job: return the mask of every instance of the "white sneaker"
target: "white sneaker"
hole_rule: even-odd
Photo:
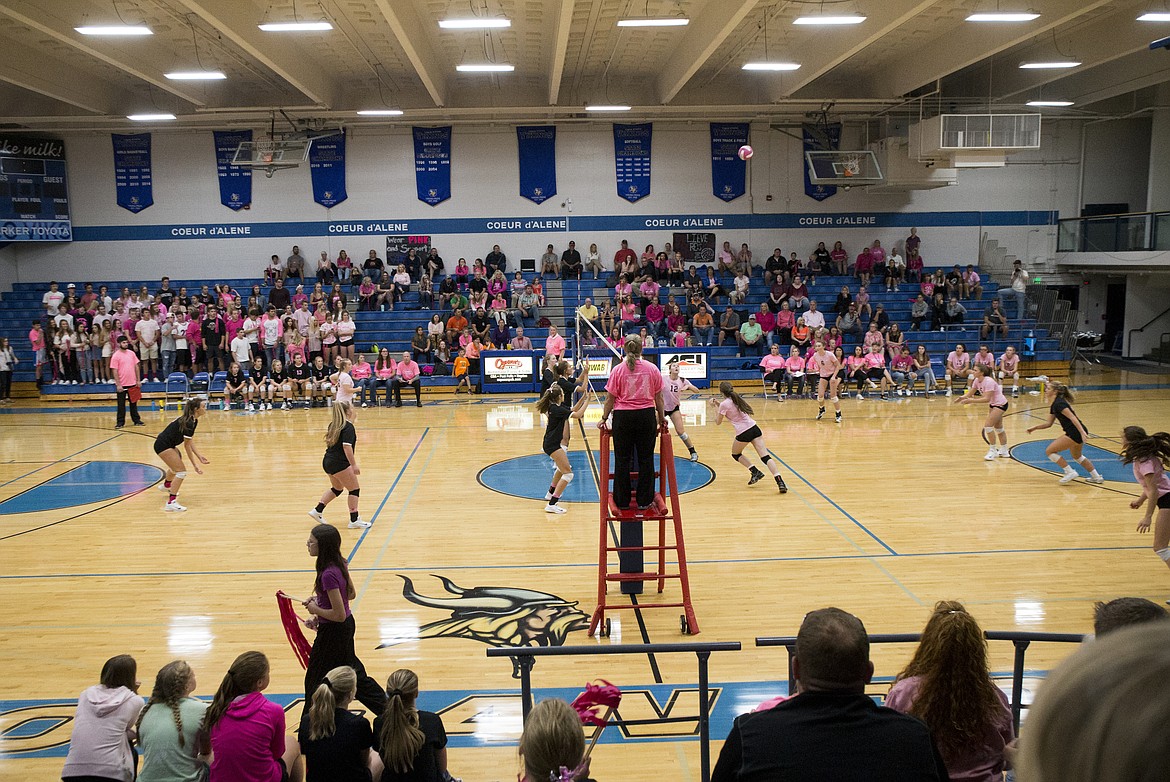
[[[364,520],[359,517],[358,519],[350,521],[347,526],[352,529],[365,529],[371,527],[372,523]]]
[[[991,447],[985,456],[984,459],[988,461],[993,461],[999,456],[998,451],[995,447]]]
[[[281,409],[284,410],[289,410],[290,406],[288,402],[286,401],[282,403]]]
[[[865,398],[861,392],[857,392],[856,397],[857,400],[864,400]]]
[[[1099,475],[1095,477],[1091,475],[1087,478],[1088,483],[1095,484],[1103,484],[1105,480],[1102,476]]]
[[[899,396],[899,397],[903,395],[903,392],[901,388],[900,388],[896,390],[896,395]]]
[[[690,462],[694,463],[698,463],[698,458],[697,451],[692,451],[689,456]]]
[[[1064,471],[1064,473],[1058,482],[1063,485],[1071,482],[1078,477],[1078,473],[1074,470],[1069,469],[1069,470]]]
[[[314,508],[309,511],[308,515],[315,520],[320,523],[326,523],[326,520],[323,514],[319,512]]]
[[[546,492],[544,498],[546,502],[552,499],[553,495],[551,492]]]
[[[180,505],[177,501],[173,501],[165,504],[163,510],[167,512],[183,512],[187,510],[184,506]]]
[[[998,456],[1005,458],[1010,458],[1010,452],[1007,446],[1000,446],[998,449]]]
[[[248,403],[246,407],[246,411],[252,412],[255,411],[255,407],[253,403]]]
[[[566,508],[559,505],[547,504],[543,510],[547,513],[560,514],[564,514],[567,512]]]
[[[945,392],[945,397],[951,397],[952,395],[952,390],[948,388]]]
[[[368,403],[364,402],[360,404],[362,408],[368,408]]]
[[[266,404],[266,409],[270,412],[273,408],[273,404],[270,402]]]
[[[158,490],[162,492],[169,493],[170,488],[166,486],[164,482],[157,483]]]

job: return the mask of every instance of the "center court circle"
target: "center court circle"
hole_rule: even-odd
[[[490,490],[516,497],[543,501],[555,468],[551,458],[542,453],[505,460],[485,467],[477,474],[477,481]],[[566,488],[561,502],[596,503],[600,500],[588,453],[581,451],[571,451],[568,457],[576,479]],[[674,456],[675,472],[680,495],[700,489],[712,482],[715,474],[707,465]],[[593,458],[600,466],[600,456],[594,450]],[[659,456],[655,454],[655,465],[659,464]]]

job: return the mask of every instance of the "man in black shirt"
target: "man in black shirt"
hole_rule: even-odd
[[[780,248],[775,248],[773,254],[765,261],[764,268],[764,276],[765,284],[770,286],[774,281],[776,277],[783,277],[783,273],[786,269],[787,265]]]
[[[966,298],[966,294],[963,283],[963,276],[959,265],[955,264],[950,272],[948,272],[945,279],[946,283],[947,296],[955,298]]]
[[[283,278],[276,278],[275,285],[269,292],[268,304],[275,307],[278,313],[284,313],[286,309],[291,306],[291,296],[288,288],[285,287]]]
[[[383,261],[378,257],[375,250],[370,250],[368,258],[363,262],[362,269],[365,274],[375,281],[380,280],[384,265]]]
[[[494,245],[492,252],[488,254],[485,261],[490,276],[497,269],[506,273],[506,256],[501,250],[499,245]]]
[[[436,248],[432,247],[426,260],[426,265],[430,276],[434,279],[438,279],[441,273],[444,269],[444,263]]]
[[[217,309],[215,305],[208,305],[206,314],[200,325],[200,329],[207,363],[207,370],[213,374],[219,368],[226,371],[228,364],[224,352],[225,348],[226,330],[224,322],[217,314]]]
[[[824,608],[807,614],[797,636],[793,668],[797,683],[797,694],[770,709],[737,717],[712,773],[711,782],[787,781],[798,782],[945,782],[950,777],[926,725],[916,718],[878,705],[864,692],[875,670],[869,658],[869,642],[861,620],[837,608]]]
[[[456,279],[451,275],[445,276],[439,286],[440,309],[446,309],[449,300],[458,293]]]
[[[470,320],[470,325],[473,337],[479,337],[483,343],[487,343],[490,338],[490,334],[491,318],[488,316],[483,308],[478,308],[473,316]]]
[[[417,255],[417,251],[413,248],[410,248],[405,255],[401,258],[400,262],[409,274],[412,280],[416,280],[419,278],[420,260]]]
[[[561,254],[561,274],[563,279],[580,279],[583,268],[581,254],[576,250],[574,241],[570,241],[566,250]]]
[[[165,276],[161,280],[161,286],[156,295],[156,300],[161,304],[165,306],[169,309],[172,307],[175,297],[175,291],[170,288],[170,278]]]
[[[487,282],[482,275],[477,274],[469,283],[469,288],[472,293],[480,293],[487,290]]]

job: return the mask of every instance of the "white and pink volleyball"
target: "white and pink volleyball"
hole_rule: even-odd
[[[742,160],[747,161],[754,155],[754,149],[749,145],[743,145],[738,150],[738,157]]]

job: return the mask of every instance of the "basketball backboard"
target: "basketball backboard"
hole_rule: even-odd
[[[232,160],[232,165],[243,167],[257,168],[272,171],[280,169],[296,167],[308,159],[310,139],[290,139],[284,140],[268,139],[240,143]]]
[[[874,151],[868,150],[848,150],[846,151],[807,151],[805,155],[811,183],[817,185],[834,185],[847,187],[879,184],[885,181]]]

